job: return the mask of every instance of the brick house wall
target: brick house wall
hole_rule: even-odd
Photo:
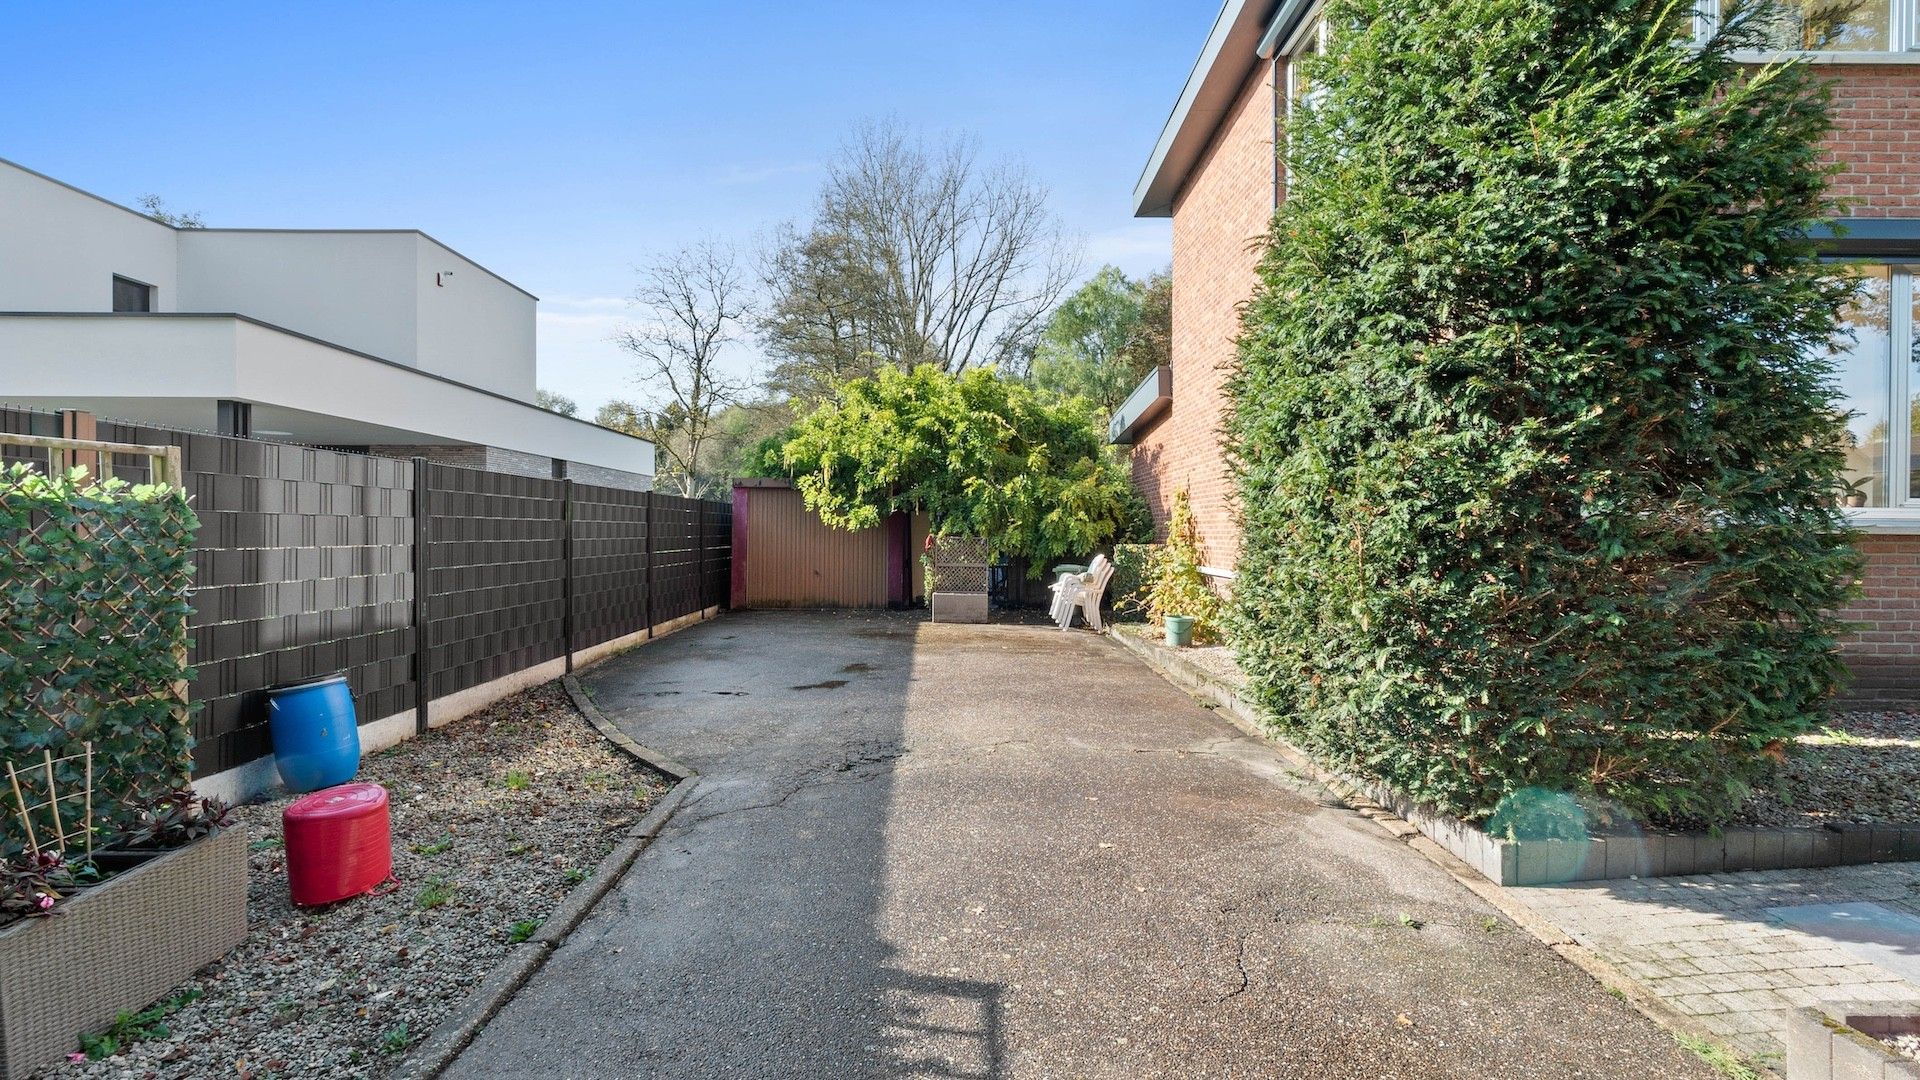
[[[1858,628],[1842,648],[1853,678],[1840,697],[1843,703],[1862,707],[1912,705],[1920,694],[1916,680],[1920,675],[1920,535],[1869,534],[1860,545],[1868,561],[1862,581],[1864,595],[1841,613]]]
[[[1174,202],[1171,366],[1174,404],[1165,417],[1136,441],[1130,455],[1134,482],[1152,508],[1158,537],[1163,538],[1174,495],[1182,487],[1188,491],[1207,564],[1230,569],[1237,557],[1239,530],[1221,446],[1226,366],[1234,359],[1241,306],[1254,289],[1260,251],[1275,204],[1277,185],[1274,114],[1275,64],[1259,63],[1241,88],[1230,113]]]
[[[1172,406],[1161,420],[1137,437],[1130,454],[1134,483],[1150,505],[1161,538],[1176,490],[1188,489],[1207,562],[1230,570],[1237,555],[1239,529],[1221,447],[1225,370],[1234,357],[1240,309],[1254,288],[1259,249],[1281,189],[1275,151],[1276,115],[1281,104],[1274,87],[1285,85],[1285,62],[1246,57],[1248,77],[1173,200]],[[1833,80],[1834,133],[1829,141],[1829,159],[1846,167],[1834,180],[1835,193],[1852,201],[1851,217],[1920,218],[1920,64],[1818,64],[1816,71]],[[1861,546],[1869,561],[1863,583],[1866,596],[1843,614],[1861,628],[1842,647],[1855,678],[1841,701],[1864,706],[1920,705],[1920,535],[1869,531]]]
[[[1874,64],[1870,65],[1820,65],[1815,70],[1834,81],[1832,103],[1836,129],[1829,143],[1829,160],[1843,163],[1847,171],[1836,177],[1831,188],[1838,194],[1855,201],[1849,213],[1861,217],[1920,217],[1920,66]]]

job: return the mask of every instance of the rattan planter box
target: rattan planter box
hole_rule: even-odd
[[[143,1009],[205,965],[225,955],[247,935],[247,843],[243,829],[229,828],[217,835],[160,856],[67,900],[60,916],[19,921],[0,931],[0,1080],[16,1080],[78,1048],[79,1035],[109,1026],[119,1011]]]

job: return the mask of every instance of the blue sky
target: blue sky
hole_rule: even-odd
[[[1019,157],[1052,191],[1056,211],[1083,240],[1088,272],[1107,261],[1139,274],[1169,261],[1167,223],[1130,218],[1130,189],[1215,14],[1215,0],[1128,0],[1101,4],[943,3],[627,4],[185,5],[55,4],[10,6],[0,52],[0,94],[10,103],[0,127],[0,155],[122,203],[150,191],[218,226],[419,227],[541,297],[541,383],[593,407],[609,397],[633,395],[621,354],[603,341],[622,317],[636,266],[652,253],[707,235],[751,245],[772,223],[805,215],[825,163],[855,121],[892,115],[934,134],[960,130],[977,136],[985,157]]]

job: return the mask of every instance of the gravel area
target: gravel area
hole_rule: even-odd
[[[1802,737],[1782,769],[1778,783],[1758,793],[1743,810],[1736,824],[1764,826],[1804,826],[1861,822],[1920,823],[1920,714],[1907,712],[1851,712],[1834,714],[1822,728]]]
[[[1179,655],[1208,673],[1236,686],[1245,681],[1235,662],[1231,648],[1223,645],[1191,646],[1179,650]],[[1155,623],[1116,623],[1111,625],[1116,632],[1164,644],[1164,629]]]
[[[1907,1034],[1895,1036],[1882,1040],[1896,1052],[1911,1059],[1920,1060],[1920,1035]]]
[[[279,818],[291,795],[240,809],[250,839],[249,938],[237,950],[178,989],[176,999],[202,993],[166,1018],[167,1036],[147,1039],[104,1061],[62,1064],[41,1075],[48,1078],[285,1078],[381,1076],[434,1027],[507,952],[517,934],[530,934],[665,789],[664,780],[611,746],[574,710],[559,685],[549,683],[364,760],[359,778],[386,785],[392,800],[396,891],[315,909],[296,909],[288,899]]]

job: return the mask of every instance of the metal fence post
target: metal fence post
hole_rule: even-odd
[[[695,500],[695,517],[694,540],[696,553],[697,593],[698,612],[703,614],[708,605],[708,596],[710,589],[707,572],[707,543],[705,498]]]
[[[642,494],[645,529],[643,542],[644,614],[648,639],[653,638],[654,590],[655,579],[654,570],[655,534],[654,493],[648,492]]]
[[[416,688],[415,722],[417,735],[429,731],[429,709],[431,686],[428,594],[430,571],[430,562],[428,554],[430,506],[429,494],[430,476],[428,459],[422,457],[413,457],[413,541],[412,564],[414,587],[412,613],[415,635],[413,671]]]
[[[575,604],[574,566],[573,559],[574,495],[573,480],[562,479],[562,511],[561,515],[563,551],[562,561],[563,583],[563,647],[565,659],[565,670],[570,673],[574,670]]]

